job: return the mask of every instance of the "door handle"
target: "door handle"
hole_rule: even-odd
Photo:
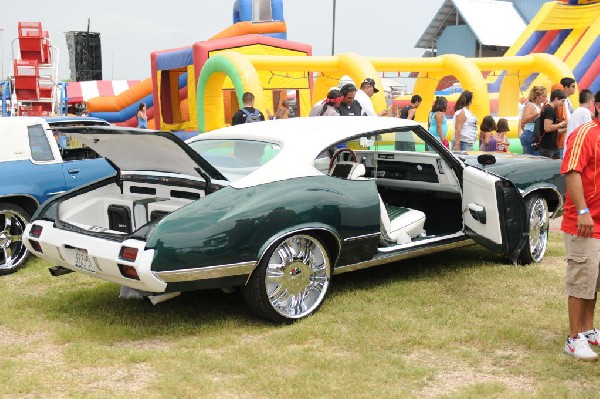
[[[474,203],[469,203],[467,207],[468,207],[470,213],[473,218],[483,224],[486,224],[486,212],[484,207],[478,204]]]
[[[76,175],[81,171],[78,169],[69,169],[68,172],[71,176],[73,178],[75,178],[74,174],[75,175]]]

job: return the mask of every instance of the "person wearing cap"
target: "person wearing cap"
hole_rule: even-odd
[[[540,114],[543,128],[539,145],[538,152],[540,156],[556,159],[560,159],[560,152],[557,143],[557,137],[559,133],[566,133],[567,121],[558,121],[556,110],[559,107],[563,107],[566,96],[565,92],[561,90],[555,90],[551,92],[550,101],[545,105]]]
[[[321,116],[340,116],[338,108],[342,100],[342,95],[339,89],[331,89],[328,93],[327,98],[320,103],[315,105],[311,110],[308,117]]]
[[[355,100],[355,96],[357,91],[356,85],[349,83],[342,86],[340,90],[342,96],[342,100],[338,108],[341,116],[361,116],[362,112],[361,105]]]
[[[371,78],[367,78],[361,83],[360,90],[356,91],[355,99],[360,105],[362,109],[362,115],[371,116],[387,116],[387,109],[384,110],[377,114],[374,109],[371,99],[372,96],[379,91],[375,86],[375,81]]]

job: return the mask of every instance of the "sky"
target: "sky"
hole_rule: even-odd
[[[11,42],[18,37],[18,22],[41,22],[43,29],[49,32],[50,39],[59,52],[59,76],[61,80],[70,78],[68,55],[64,33],[70,31],[86,31],[90,18],[90,31],[100,33],[102,53],[103,80],[140,80],[150,77],[150,53],[154,51],[189,46],[198,41],[206,40],[231,25],[234,0],[148,0],[144,2],[125,0],[110,0],[78,2],[59,0],[28,0],[3,9],[0,15],[2,66],[2,76],[12,75]],[[445,0],[336,0],[335,53],[354,53],[365,56],[402,57],[421,57],[424,51],[413,47]],[[284,16],[288,32],[288,40],[310,44],[315,56],[331,55],[333,30],[333,0],[283,0]],[[16,52],[19,45],[14,40]]]

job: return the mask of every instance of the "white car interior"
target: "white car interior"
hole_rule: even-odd
[[[425,214],[417,210],[389,205],[384,204],[380,196],[379,200],[380,204],[381,230],[382,238],[386,243],[395,244],[405,244],[411,242],[412,239],[418,237],[423,234],[423,228],[425,221]],[[329,175],[333,177],[345,178],[351,180],[357,180],[364,177],[366,170],[364,164],[351,161],[339,161],[333,165]]]
[[[357,149],[349,151],[350,155],[344,155],[348,160],[333,160],[329,176],[354,180],[367,178],[376,179],[380,203],[381,223],[381,246],[385,247],[409,244],[413,242],[453,235],[462,231],[462,191],[456,175],[444,158],[435,151],[420,152],[384,149],[379,151],[372,140],[366,149]],[[323,157],[315,159],[315,167],[323,169]],[[365,144],[363,139],[359,144]]]
[[[122,235],[126,235],[134,231],[150,221],[162,218],[166,215],[204,196],[204,190],[183,186],[146,183],[131,181],[123,181],[122,190],[115,182],[66,200],[59,204],[58,216],[60,220],[86,230],[99,231]]]

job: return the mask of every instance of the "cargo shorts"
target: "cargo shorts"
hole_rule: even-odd
[[[566,294],[577,298],[586,299],[594,299],[596,292],[600,291],[600,239],[592,238],[586,238],[564,233],[564,240],[566,251],[567,268],[566,271]]]

